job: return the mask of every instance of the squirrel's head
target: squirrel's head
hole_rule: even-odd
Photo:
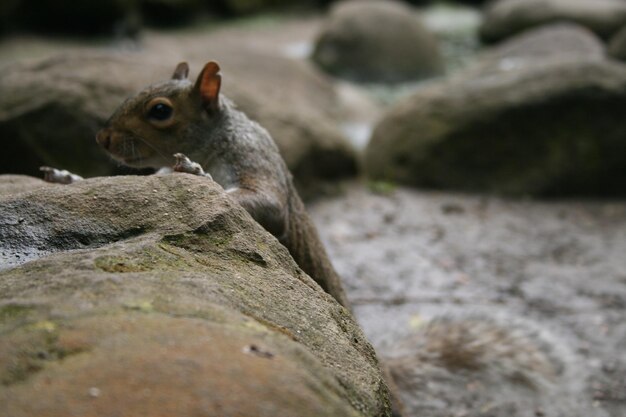
[[[149,86],[134,97],[127,99],[115,112],[108,121],[103,129],[98,132],[95,140],[116,159],[128,166],[139,167],[159,167],[172,165],[173,159],[172,155],[179,152],[187,153],[199,136],[198,128],[209,125],[220,117],[220,104],[219,95],[221,84],[220,68],[216,62],[210,62],[206,64],[196,80],[195,84],[188,80],[189,66],[183,62],[177,66],[171,79],[165,82]]]

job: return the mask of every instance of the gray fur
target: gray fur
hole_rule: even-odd
[[[339,278],[330,261],[316,231],[292,182],[292,177],[273,140],[267,131],[243,113],[226,97],[219,95],[219,110],[204,109],[197,86],[186,79],[173,79],[168,81],[150,86],[123,103],[115,112],[97,138],[116,159],[130,166],[160,168],[172,165],[174,153],[182,153],[197,163],[263,226],[286,246],[300,267],[340,303],[347,307],[348,303]],[[156,97],[165,97],[174,104],[174,123],[167,128],[155,127],[146,116],[146,104]]]

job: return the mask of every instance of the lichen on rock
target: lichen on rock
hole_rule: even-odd
[[[209,179],[180,174],[167,176],[94,178],[66,186],[48,186],[20,193],[10,192],[0,197],[2,251],[5,255],[45,249],[40,258],[0,271],[0,329],[4,335],[0,341],[0,402],[11,416],[26,416],[44,412],[52,416],[66,416],[88,407],[102,414],[121,412],[137,415],[171,414],[211,416],[222,413],[265,416],[318,415],[389,416],[388,395],[374,352],[351,315],[296,266],[286,249]],[[13,215],[24,219],[17,224],[3,221]]]

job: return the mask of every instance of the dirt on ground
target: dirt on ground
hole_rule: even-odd
[[[400,189],[376,193],[361,184],[352,184],[344,196],[320,202],[310,208],[335,265],[343,279],[357,318],[382,358],[393,356],[398,345],[435,317],[448,316],[465,317],[469,316],[498,317],[505,321],[524,320],[550,334],[553,342],[572,354],[564,365],[574,369],[575,380],[564,380],[580,397],[575,400],[588,404],[593,413],[576,416],[626,416],[626,201],[541,201],[501,199],[495,197]],[[556,398],[554,402],[574,399]]]

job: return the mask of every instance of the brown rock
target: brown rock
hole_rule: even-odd
[[[582,194],[601,195],[623,195],[625,177],[626,131],[618,121],[623,119],[626,102],[626,68],[622,65],[602,59],[603,50],[592,37],[583,42],[586,33],[558,27],[556,32],[528,33],[486,55],[480,63],[451,79],[425,87],[390,110],[375,129],[366,153],[366,169],[371,178],[419,186],[517,194],[552,195]],[[550,54],[550,43],[555,47]]]
[[[495,66],[506,65],[502,60],[515,60],[519,62],[558,60],[558,62],[588,60],[603,60],[606,55],[604,43],[591,31],[585,27],[574,23],[553,23],[526,30],[496,46],[486,49],[480,58],[478,65],[482,68],[486,66]]]
[[[96,178],[65,186],[51,186],[19,194],[9,193],[0,198],[3,265],[10,261],[15,267],[0,272],[0,370],[2,410],[12,416],[120,415],[158,415],[197,416],[233,415],[278,416],[317,416],[322,415],[389,416],[386,390],[373,351],[349,313],[324,292],[297,267],[285,249],[225,195],[218,185],[206,179],[182,174],[165,176]]]
[[[0,197],[7,196],[30,191],[40,188],[48,187],[54,185],[45,182],[41,179],[28,176],[18,175],[3,175],[0,184]]]
[[[366,82],[397,82],[427,78],[441,73],[443,68],[436,39],[421,22],[415,11],[408,6],[396,1],[351,0],[340,2],[334,6],[327,21],[318,38],[312,59],[322,68],[332,74],[349,79]]]

